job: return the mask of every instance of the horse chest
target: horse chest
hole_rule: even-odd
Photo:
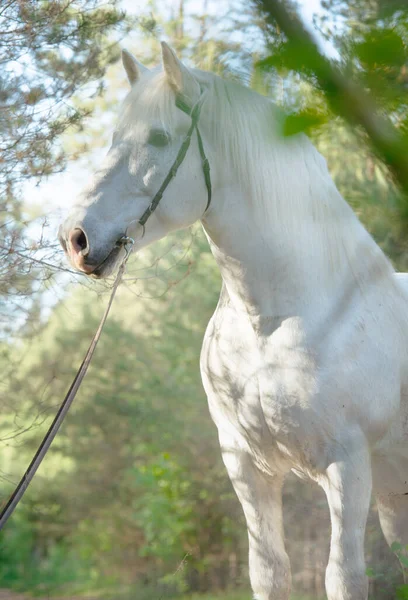
[[[211,415],[218,428],[245,443],[263,464],[276,464],[280,462],[306,466],[310,468],[315,462],[312,457],[316,454],[313,447],[321,446],[320,425],[311,407],[316,390],[316,367],[312,357],[296,339],[293,330],[282,330],[275,336],[259,337],[248,320],[240,320],[226,310],[215,315],[207,330],[201,358],[203,381],[207,393]]]

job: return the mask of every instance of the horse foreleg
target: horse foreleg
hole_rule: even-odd
[[[332,530],[329,562],[326,572],[326,589],[328,600],[366,600],[368,593],[368,582],[365,572],[364,547],[364,539],[366,523],[370,503],[372,482],[369,450],[364,440],[348,440],[344,443],[344,447],[336,452],[336,457],[329,466],[321,483],[326,493],[330,510]]]
[[[238,448],[232,441],[224,436],[220,436],[223,459],[234,488],[243,509],[247,524],[249,544],[249,568],[251,584],[256,600],[289,600],[291,581],[289,558],[285,550],[282,517],[282,492],[283,476],[268,476],[255,467],[249,453]]]

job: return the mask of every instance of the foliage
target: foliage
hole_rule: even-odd
[[[369,0],[358,4],[358,9],[352,2],[325,2],[326,6],[334,9],[347,5],[353,18],[357,12],[361,20],[356,27],[352,27],[352,36],[346,22],[343,28],[343,34],[329,37],[339,51],[339,60],[334,63],[322,54],[293,11],[292,3],[273,0],[258,0],[257,4],[262,8],[271,28],[273,43],[273,54],[261,63],[268,69],[280,67],[301,73],[325,100],[327,117],[331,114],[339,115],[353,125],[361,125],[366,134],[366,138],[390,170],[403,191],[408,194],[406,151],[408,147],[408,140],[404,126],[406,115],[405,86],[405,73],[407,61],[407,7],[399,3],[394,3],[394,8],[386,11],[381,10],[382,3]],[[276,45],[276,28],[275,18],[287,36]],[[384,115],[390,110],[397,128]]]
[[[118,59],[118,46],[114,42],[125,29],[124,13],[117,9],[118,0],[102,5],[96,0],[9,0],[0,7],[0,139],[0,232],[0,296],[15,301],[14,311],[21,307],[20,298],[32,294],[35,263],[26,259],[35,248],[27,247],[24,237],[29,215],[22,203],[20,189],[27,180],[38,180],[64,168],[66,156],[59,142],[62,134],[72,127],[80,128],[88,112],[74,108],[71,100],[78,91],[88,85],[88,94],[97,95],[103,91],[102,78],[108,64]],[[10,306],[2,302],[0,318],[7,321]],[[42,245],[43,237],[40,231],[37,244]]]
[[[47,540],[47,544],[41,549],[35,534],[32,519],[32,506],[26,505],[18,510],[0,541],[0,579],[2,587],[11,588],[22,591],[29,590],[32,594],[40,595],[51,594],[63,590],[65,586],[69,585],[71,590],[89,588],[92,577],[92,563],[79,556],[73,548],[68,547],[64,541]],[[99,577],[98,586],[102,583]],[[110,583],[105,580],[105,584]]]
[[[387,228],[393,241],[386,248],[393,258],[406,253],[407,207],[407,182],[408,164],[405,164],[408,146],[406,89],[408,61],[408,15],[406,2],[385,3],[380,0],[366,0],[357,3],[347,0],[326,0],[323,4],[327,12],[319,18],[319,27],[331,49],[334,59],[323,55],[301,25],[292,2],[277,2],[273,0],[257,0],[256,4],[262,9],[268,23],[270,54],[257,63],[266,74],[277,73],[289,81],[290,101],[286,103],[288,114],[284,128],[285,135],[293,135],[302,130],[313,133],[318,140],[322,131],[339,132],[353,131],[353,146],[370,159],[372,167],[368,185],[375,179],[386,182],[386,194],[382,203],[377,203],[377,222],[382,221],[381,228]],[[372,197],[369,189],[357,208],[366,221],[367,197],[369,207]],[[403,192],[404,196],[399,195],[392,179]],[[336,144],[330,143],[331,150]],[[372,231],[371,222],[367,227]],[[384,230],[378,239],[385,235]],[[343,120],[340,125],[339,115]]]
[[[59,539],[63,540],[69,554],[74,547],[87,568],[90,581],[92,571],[118,578],[122,570],[150,561],[157,568],[157,580],[175,569],[187,554],[184,580],[195,579],[197,588],[208,586],[201,573],[219,569],[228,559],[229,547],[239,544],[230,506],[233,497],[219,457],[213,428],[209,420],[198,373],[198,358],[203,329],[215,304],[218,288],[218,276],[200,237],[186,263],[179,265],[178,270],[193,269],[194,274],[178,284],[177,293],[156,299],[138,298],[122,289],[79,400],[53,446],[51,462],[40,471],[33,486],[41,504],[31,516],[32,543],[45,562],[54,560],[48,548],[60,548]],[[27,356],[8,392],[10,398],[16,397],[12,409],[22,412],[46,373],[50,374],[43,395],[42,411],[54,411],[55,398],[61,397],[96,325],[100,304],[89,305],[89,290],[80,290],[67,302],[77,315],[74,323],[63,305],[56,310],[41,336],[41,352]],[[38,441],[39,430],[31,430],[25,437],[24,453],[20,450],[18,464],[26,460]],[[143,290],[147,294],[159,290],[160,280],[152,279]],[[161,262],[166,271],[174,259],[168,257]],[[200,297],[200,310],[188,311],[189,304],[197,307],[198,293]],[[204,294],[200,284],[204,278],[206,283]],[[70,356],[71,363],[64,361],[64,356]],[[13,583],[6,576],[3,583]],[[44,568],[38,570],[47,578]]]
[[[407,555],[408,549],[408,545],[405,546],[398,542],[393,542],[390,549],[396,554],[401,564],[404,573],[408,573],[408,559]],[[366,573],[369,578],[374,579],[380,582],[380,586],[386,584],[389,578],[388,574],[377,570],[372,567],[366,568]],[[408,584],[397,585],[395,589],[395,600],[408,600]]]

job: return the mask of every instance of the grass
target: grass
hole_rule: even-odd
[[[253,596],[250,590],[246,591],[235,591],[204,594],[196,594],[168,599],[166,600],[252,600]],[[1,590],[0,591],[0,600],[5,600],[6,597],[9,600],[20,600],[24,597],[10,591],[10,595],[1,595],[2,591],[6,593],[8,590]],[[310,596],[304,596],[292,595],[290,600],[319,600]],[[91,598],[95,600],[98,596],[88,596],[75,596],[75,600],[86,600]],[[135,595],[126,595],[121,597],[122,600],[134,600]],[[156,595],[153,596],[149,594],[146,598],[158,600]],[[32,600],[46,600],[43,596]],[[73,596],[66,596],[66,600],[72,600]],[[25,600],[29,600],[30,596],[24,596]],[[101,596],[100,599],[107,598],[106,596]],[[58,600],[62,600],[62,598],[58,596]],[[49,595],[46,599],[49,600]]]
[[[253,593],[249,590],[234,590],[221,592],[217,592],[205,594],[196,594],[173,597],[162,597],[163,599],[170,600],[253,600]],[[304,596],[296,595],[291,595],[290,600],[319,600],[318,598],[308,595]],[[146,596],[142,593],[143,600],[160,600],[156,594],[147,593]],[[134,600],[135,596],[133,591],[133,594],[121,596],[121,600]],[[112,600],[110,596],[103,599]],[[140,593],[137,594],[140,598]],[[86,600],[85,596],[83,600]]]
[[[246,591],[235,591],[227,592],[219,594],[195,594],[191,596],[183,596],[181,600],[252,600],[253,596],[250,590]],[[310,596],[306,596],[292,595],[290,600],[319,600]]]
[[[222,600],[239,600],[251,600],[253,596],[250,591],[243,592],[243,591],[238,592],[234,591],[230,591],[232,592],[227,592],[219,594],[195,594],[191,596],[182,597],[182,600]]]

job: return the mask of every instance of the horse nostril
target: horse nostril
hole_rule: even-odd
[[[83,230],[79,228],[75,228],[77,229],[72,230],[69,236],[69,240],[71,247],[76,254],[80,254],[86,256],[89,252],[88,240]]]

